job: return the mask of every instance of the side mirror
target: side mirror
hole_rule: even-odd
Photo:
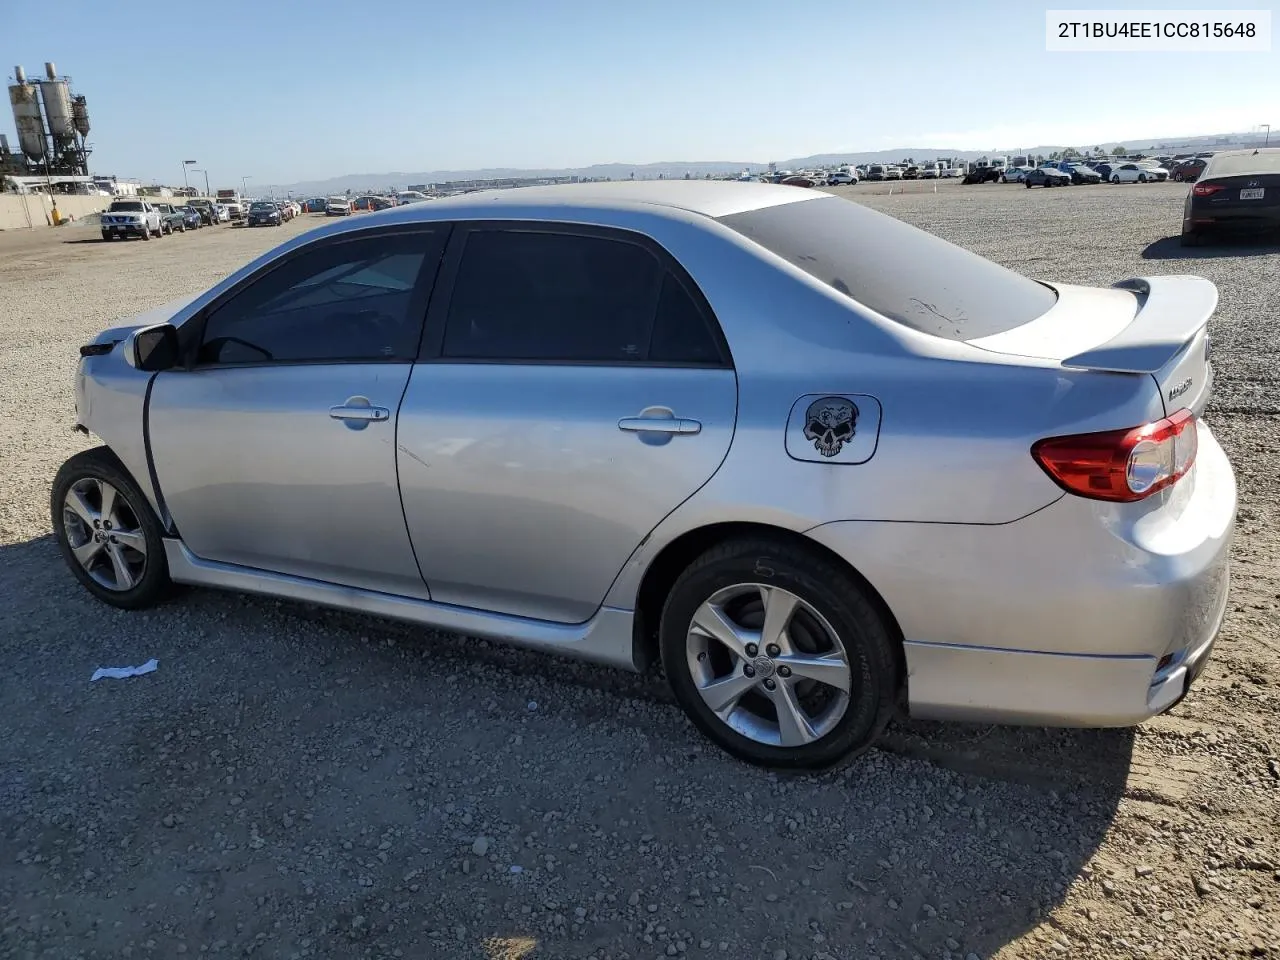
[[[161,324],[140,330],[134,334],[133,343],[134,366],[139,370],[153,372],[170,369],[177,365],[180,353],[180,345],[177,330],[172,324]]]

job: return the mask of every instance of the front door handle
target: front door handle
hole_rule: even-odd
[[[334,419],[345,421],[345,425],[353,429],[363,429],[371,422],[379,422],[388,421],[391,412],[386,408],[372,405],[367,397],[353,396],[342,405],[333,406],[329,408],[329,416]]]
[[[699,421],[691,419],[668,417],[664,418],[656,417],[628,417],[618,420],[618,428],[623,431],[671,434],[680,435],[691,435],[700,433],[702,425]]]

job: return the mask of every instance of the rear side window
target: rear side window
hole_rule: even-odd
[[[622,239],[549,231],[476,229],[468,234],[449,304],[442,353],[443,358],[517,362],[525,361],[611,363],[645,362],[719,364],[723,359],[706,317],[682,282],[645,247]]]
[[[947,339],[962,341],[993,335],[1021,326],[1048,311],[1056,303],[1056,293],[1050,288],[951,243],[887,215],[838,197],[819,197],[720,217],[719,221],[855,301],[911,329]]]

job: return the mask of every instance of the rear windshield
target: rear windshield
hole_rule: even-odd
[[[952,340],[967,340],[993,335],[1023,325],[1048,311],[1056,303],[1056,293],[1050,288],[929,233],[851,201],[832,196],[786,203],[722,217],[718,221],[757,243],[851,299],[911,329]]]
[[[110,206],[109,211],[120,211],[139,212],[144,209],[142,201],[115,201]]]
[[[1256,174],[1271,174],[1280,173],[1280,147],[1253,151],[1234,152],[1215,155],[1207,164],[1203,174],[1207,177],[1232,176],[1242,176]]]

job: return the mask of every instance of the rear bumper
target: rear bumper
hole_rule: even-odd
[[[807,534],[846,558],[876,587],[896,618],[904,636],[909,710],[917,717],[1061,726],[1128,726],[1166,711],[1180,700],[1204,666],[1223,622],[1228,600],[1230,552],[1236,507],[1236,481],[1222,448],[1202,422],[1197,467],[1187,478],[1150,502],[1116,505],[1067,496],[1019,521],[1001,525],[832,523]]]
[[[1193,232],[1200,233],[1221,232],[1262,234],[1280,232],[1280,205],[1248,207],[1246,203],[1225,208],[1208,206],[1194,206],[1183,214],[1183,233]]]

